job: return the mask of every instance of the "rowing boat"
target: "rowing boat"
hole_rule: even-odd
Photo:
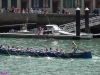
[[[55,57],[66,58],[70,58],[68,57],[73,58],[92,58],[92,54],[91,51],[78,53],[64,53],[56,52],[58,53],[52,52],[40,52],[28,51],[29,52],[25,51],[21,52],[22,51],[12,51],[8,50],[0,49],[0,54],[4,54],[9,55],[9,54],[12,55],[26,55],[33,56],[46,57]]]

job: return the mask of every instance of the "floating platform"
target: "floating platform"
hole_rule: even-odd
[[[44,35],[32,34],[18,33],[0,33],[0,37],[4,37],[13,38],[31,38],[44,39],[54,38],[55,39],[91,39],[91,37],[87,37],[87,35],[82,36],[68,35],[60,35],[48,34]]]

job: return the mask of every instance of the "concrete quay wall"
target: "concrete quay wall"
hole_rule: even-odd
[[[26,23],[27,20],[26,20],[28,16],[28,22],[31,23],[36,23],[37,21],[37,14],[32,14],[30,13],[26,14],[28,13],[21,14],[23,13],[0,13],[0,25],[6,25],[15,24],[19,24]]]
[[[42,14],[38,14],[37,17],[37,24],[43,24],[44,25],[49,24],[50,21],[50,24],[55,24],[59,25],[68,23],[76,21],[76,15],[74,14],[69,15],[63,14],[50,14],[46,15],[46,16]],[[80,19],[85,19],[85,16],[83,15],[81,15]],[[90,17],[96,16],[94,15],[90,15]],[[48,21],[49,18],[49,23]]]
[[[23,13],[25,14],[21,13],[0,13],[0,25],[6,25],[15,24],[19,24],[26,23],[27,16],[28,18],[28,23],[37,23],[37,25],[42,25],[49,24],[48,20],[49,18],[50,23],[53,24],[58,24],[56,25],[64,24],[75,21],[76,19],[76,15],[72,14],[74,15],[59,14],[48,14],[46,15],[42,14],[28,13]],[[81,15],[81,19],[84,19],[84,15]],[[90,17],[96,16],[94,15],[90,15]]]

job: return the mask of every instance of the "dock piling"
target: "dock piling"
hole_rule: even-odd
[[[76,12],[76,36],[80,36],[80,9],[81,8],[77,7]]]
[[[89,10],[86,6],[85,13],[85,32],[88,33],[89,33]]]

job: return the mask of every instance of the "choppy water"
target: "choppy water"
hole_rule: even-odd
[[[91,40],[74,40],[77,44],[80,49],[79,51],[86,49],[92,52],[93,54],[93,58],[91,59],[74,59],[74,61],[71,61],[70,57],[69,59],[65,59],[57,58],[59,59],[54,58],[50,58],[44,57],[43,58],[37,57],[38,58],[34,57],[20,56],[15,55],[17,56],[11,55],[11,58],[10,56],[0,55],[0,72],[9,72],[9,75],[100,75],[100,39],[93,39]],[[32,39],[24,38],[0,38],[0,44],[2,44],[6,46],[13,46],[11,45],[18,46],[24,46],[25,48],[28,47],[34,47],[36,49],[44,48],[48,48],[52,47],[53,49],[60,48],[61,48],[68,51],[68,52],[72,52],[73,51],[72,48],[71,41],[74,41],[72,40],[61,40],[49,39],[45,40],[41,39],[34,39],[30,38]]]

